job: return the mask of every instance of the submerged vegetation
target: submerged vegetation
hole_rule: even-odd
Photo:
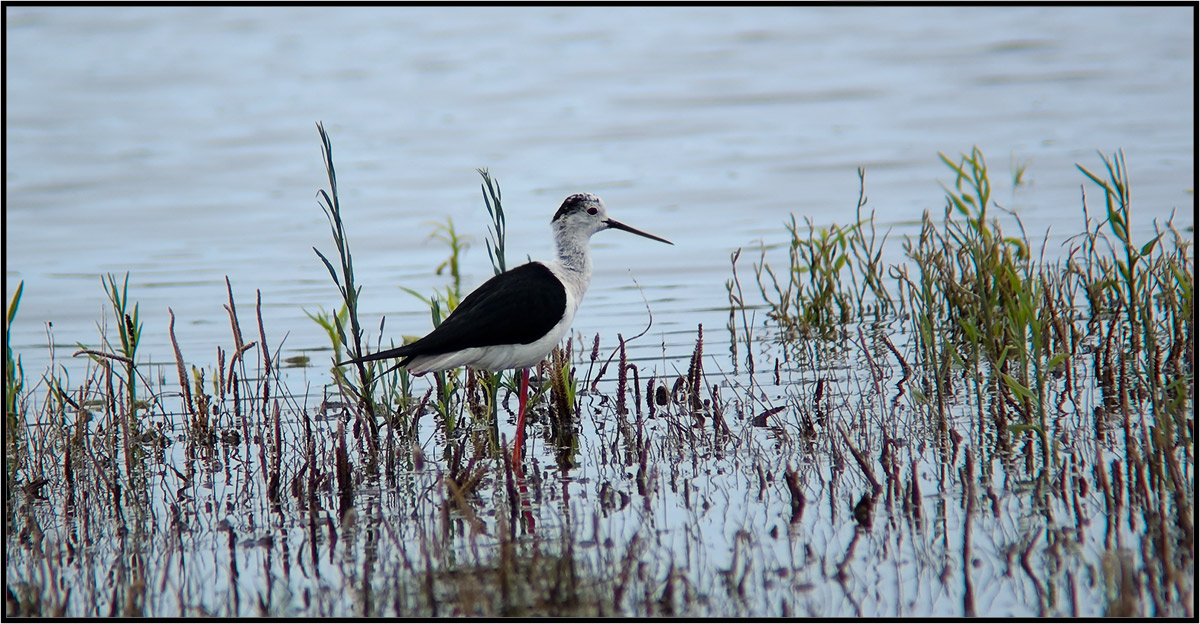
[[[1168,219],[1148,241],[1132,241],[1128,175],[1123,154],[1101,158],[1106,174],[1101,176],[1080,165],[1079,170],[1103,192],[1105,211],[1095,220],[1084,203],[1084,232],[1070,239],[1064,256],[1054,261],[1045,260],[1045,243],[1035,252],[1018,216],[994,203],[984,155],[977,149],[957,160],[940,155],[955,177],[940,219],[924,214],[919,235],[902,246],[911,263],[887,267],[897,297],[890,298],[879,269],[872,216],[843,229],[835,225],[801,239],[792,220],[788,287],[782,288],[765,259],[754,266],[757,285],[773,319],[783,328],[788,351],[811,355],[813,346],[787,337],[820,329],[854,340],[844,325],[848,318],[877,320],[857,331],[876,392],[882,379],[877,357],[895,359],[903,372],[890,406],[877,405],[881,413],[894,415],[905,396],[922,434],[916,441],[890,427],[864,432],[886,472],[897,441],[934,446],[940,467],[966,472],[946,485],[962,492],[968,513],[978,504],[976,489],[1022,485],[1021,500],[1056,558],[1062,540],[1072,548],[1091,547],[1086,537],[1093,521],[1104,525],[1100,562],[1109,582],[1107,615],[1182,614],[1176,606],[1191,602],[1194,589],[1194,248]],[[871,475],[871,466],[850,446],[875,495],[913,495],[917,483],[900,493],[901,480],[889,480],[887,488]],[[1054,593],[1038,587],[1040,615],[1054,614]],[[989,207],[1007,214],[1020,234],[1006,234]],[[893,329],[885,315],[894,309],[909,327]],[[735,279],[729,283],[731,302],[741,302],[735,259]],[[897,337],[907,338],[907,356],[892,344]],[[1075,586],[1069,566],[1057,580]],[[963,613],[981,615],[968,600]],[[730,334],[737,335],[731,307]]]
[[[175,344],[175,375],[137,359],[141,325],[128,280],[104,279],[119,340],[77,350],[88,361],[85,378],[72,381],[60,364],[32,383],[10,347],[6,355],[6,615],[236,616],[663,615],[714,616],[1112,615],[1194,617],[1194,252],[1191,238],[1162,222],[1148,240],[1134,240],[1128,172],[1122,154],[1101,158],[1102,169],[1079,166],[1087,187],[1081,230],[1060,254],[1029,238],[1019,217],[996,204],[983,154],[942,157],[951,175],[944,206],[901,242],[903,260],[891,263],[862,184],[852,225],[788,222],[785,265],[765,245],[744,288],[734,252],[729,291],[729,371],[711,351],[712,333],[698,327],[689,358],[638,365],[635,335],[569,340],[538,367],[531,400],[530,449],[521,471],[507,454],[517,385],[499,375],[458,370],[418,379],[384,361],[330,369],[324,396],[296,395],[270,342],[259,295],[248,343],[228,284],[231,343],[208,369],[190,365]],[[341,214],[330,139],[320,128],[329,188],[319,193],[338,253],[317,252],[338,290],[337,312],[309,313],[329,337],[333,363],[385,346],[359,314],[360,286]],[[434,230],[450,251],[447,289],[423,298],[436,325],[462,298],[459,262],[466,244],[449,220]],[[496,273],[506,268],[500,184],[480,170],[491,232],[486,247]],[[11,326],[23,289],[18,288],[7,309]]]

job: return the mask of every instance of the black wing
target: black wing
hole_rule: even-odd
[[[550,331],[561,319],[566,306],[566,288],[544,263],[531,262],[491,278],[467,296],[453,312],[428,335],[410,344],[372,354],[342,364],[400,357],[408,358],[453,352],[472,347],[532,343]]]

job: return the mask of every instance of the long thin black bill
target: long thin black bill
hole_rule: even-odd
[[[608,227],[618,229],[641,236],[654,240],[673,245],[671,241],[665,239],[648,233],[634,228],[612,219],[608,219],[604,221]]]

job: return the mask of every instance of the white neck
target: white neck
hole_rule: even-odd
[[[555,234],[558,264],[563,269],[564,277],[570,280],[572,288],[580,298],[587,289],[589,284],[592,270],[589,248],[590,233],[576,229],[569,230],[561,227],[555,227]]]

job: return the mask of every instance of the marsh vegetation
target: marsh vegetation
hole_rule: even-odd
[[[172,365],[140,362],[137,293],[111,274],[103,284],[111,309],[96,343],[71,354],[91,361],[85,377],[71,380],[60,366],[32,374],[6,349],[6,614],[66,616],[652,616],[1194,616],[1194,252],[1192,234],[1161,222],[1147,241],[1131,236],[1131,189],[1122,153],[1078,167],[1084,188],[1078,232],[1063,249],[1051,249],[1000,204],[982,152],[942,158],[948,171],[944,206],[920,216],[919,234],[896,241],[875,224],[864,173],[850,224],[816,224],[791,218],[777,244],[731,254],[727,328],[697,327],[690,358],[631,358],[629,345],[654,340],[647,332],[572,337],[537,369],[524,466],[509,460],[516,400],[512,376],[463,370],[417,378],[379,364],[330,369],[321,393],[286,386],[280,373],[288,366],[326,367],[330,361],[282,362],[259,297],[249,312],[228,291],[231,340],[208,366],[193,365],[178,348]],[[318,197],[329,218],[337,253],[317,251],[337,287],[338,309],[310,314],[329,337],[335,362],[395,335],[360,318],[350,233],[341,218],[331,142],[321,129],[329,185]],[[449,221],[435,230],[449,251],[446,290],[421,296],[436,323],[461,299],[461,238]],[[483,171],[492,265],[504,269],[504,217],[499,184]],[[902,246],[904,262],[884,262],[887,245]],[[20,288],[6,310],[8,323],[18,314]]]

